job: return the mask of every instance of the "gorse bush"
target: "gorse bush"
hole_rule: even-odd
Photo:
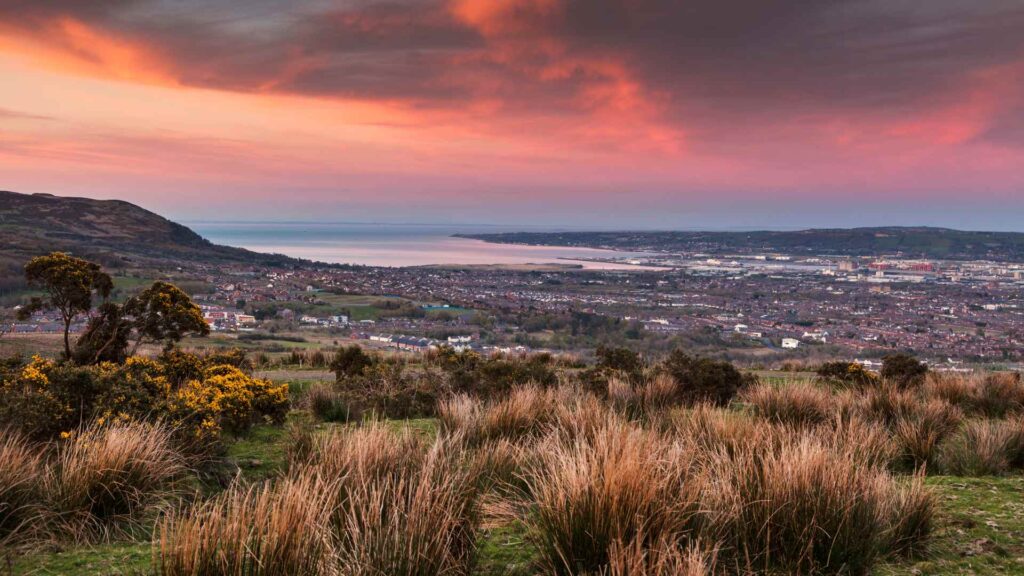
[[[836,361],[823,363],[816,371],[818,379],[824,383],[843,387],[860,389],[877,385],[880,377],[865,369],[860,363]]]
[[[548,354],[534,354],[522,356],[490,355],[484,356],[472,351],[458,352],[446,346],[427,355],[427,360],[430,365],[439,368],[445,375],[446,381],[445,386],[453,391],[472,394],[485,397],[506,395],[513,387],[530,383],[546,387],[558,385],[558,377],[555,368],[554,357]]]
[[[403,419],[433,416],[438,400],[446,394],[444,383],[430,374],[414,375],[406,372],[404,363],[395,361],[378,361],[366,367],[360,375],[347,377],[338,380],[335,389],[338,394],[337,401],[344,404],[349,410],[351,419],[356,420],[369,416]]]
[[[206,358],[172,350],[153,360],[133,356],[120,364],[105,362],[89,366],[76,366],[35,357],[27,363],[7,364],[0,372],[0,419],[33,440],[42,441],[52,440],[79,427],[82,422],[115,423],[162,420],[172,425],[176,440],[183,449],[200,453],[213,452],[223,429],[241,433],[258,421],[282,422],[289,407],[288,385],[255,378],[235,366],[244,364],[235,353]],[[218,360],[227,360],[233,364],[207,364]]]

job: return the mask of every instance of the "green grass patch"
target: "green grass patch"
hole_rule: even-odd
[[[476,569],[473,573],[479,576],[526,576],[536,573],[535,566],[535,551],[533,547],[526,539],[526,528],[517,522],[516,524],[483,530],[478,541],[478,556]]]
[[[119,543],[44,554],[34,554],[15,558],[10,566],[12,575],[19,576],[117,576],[140,575],[148,572],[151,560],[151,547],[149,543]]]
[[[999,478],[995,477],[972,478],[950,477],[932,477],[926,482],[936,489],[939,502],[939,523],[931,553],[923,560],[884,566],[876,573],[886,576],[992,574],[1008,575],[1024,573],[1024,477]]]
[[[254,481],[270,478],[284,471],[286,462],[287,435],[283,426],[260,425],[252,428],[247,435],[238,438],[227,446],[227,455],[230,462],[238,466],[244,479]]]

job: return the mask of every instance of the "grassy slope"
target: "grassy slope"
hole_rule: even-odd
[[[941,505],[940,524],[932,551],[928,558],[909,563],[881,566],[877,573],[883,576],[997,574],[1024,574],[1024,477],[980,478],[934,477],[927,480],[938,492]],[[147,544],[115,543],[110,545],[28,556],[16,560],[13,565],[14,575],[77,575],[88,576],[138,574],[149,568],[150,552]],[[531,569],[532,553],[520,526],[505,526],[482,531],[478,564],[474,573],[478,576],[525,576],[536,573]],[[247,436],[231,444],[228,457],[245,479],[253,481],[269,478],[284,470],[286,435],[281,427],[258,426]],[[394,427],[409,427],[417,433],[429,436],[436,434],[436,419],[394,421]]]

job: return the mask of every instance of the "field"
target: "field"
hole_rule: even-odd
[[[347,422],[324,420],[314,398],[333,386],[333,374],[322,370],[285,369],[256,372],[255,377],[291,383],[292,408],[283,424],[262,423],[223,437],[225,451],[214,466],[186,470],[170,484],[152,486],[153,502],[133,513],[132,530],[110,527],[82,541],[53,535],[7,548],[9,573],[21,575],[192,574],[463,574],[470,576],[557,574],[880,574],[885,575],[1024,574],[1024,419],[1024,385],[1012,375],[967,378],[935,376],[911,389],[874,381],[859,389],[822,383],[805,374],[765,373],[724,406],[679,403],[679,382],[649,370],[632,383],[612,375],[603,399],[575,386],[514,385],[494,394],[441,396],[425,418],[393,415],[404,392],[393,389],[375,418]],[[204,523],[229,547],[251,550],[202,567],[189,558],[207,553]],[[257,527],[245,534],[234,531],[235,522]],[[434,359],[412,372],[429,372]]]

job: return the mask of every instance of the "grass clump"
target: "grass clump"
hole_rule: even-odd
[[[802,381],[780,386],[764,383],[753,386],[741,392],[740,399],[750,405],[754,413],[761,417],[777,423],[803,426],[824,423],[833,416],[833,398],[831,393],[811,383]]]
[[[14,539],[26,540],[26,533],[37,529],[36,523],[42,510],[39,501],[41,489],[40,482],[43,469],[43,460],[38,451],[20,434],[7,430],[0,430],[0,547]]]
[[[548,573],[562,575],[594,573],[608,568],[612,545],[632,542],[643,535],[652,538],[677,538],[688,532],[698,507],[699,479],[690,476],[686,449],[651,431],[613,419],[607,421],[591,438],[567,437],[554,433],[537,446],[535,461],[525,470],[525,481],[533,507],[525,521],[539,551],[543,567]]]
[[[313,473],[278,481],[245,487],[237,486],[208,502],[186,512],[166,515],[158,525],[153,554],[156,575],[165,576],[315,576],[332,574],[335,550],[329,528],[330,517],[335,505],[336,490],[332,483]]]
[[[181,456],[173,447],[173,432],[168,426],[137,423],[128,423],[108,426],[92,425],[81,429],[59,443],[54,456],[42,477],[42,491],[47,513],[57,532],[79,542],[103,541],[124,534],[139,526],[145,512],[168,496],[185,469]]]

